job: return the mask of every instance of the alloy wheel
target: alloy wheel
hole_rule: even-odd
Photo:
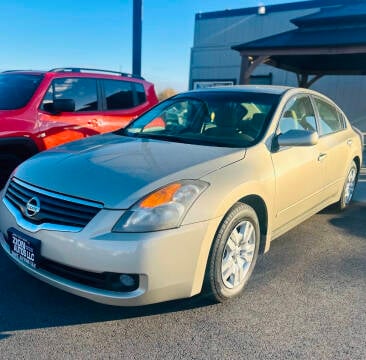
[[[352,198],[353,193],[355,188],[357,175],[357,171],[355,167],[352,167],[349,172],[346,181],[344,195],[344,201],[345,205],[348,205],[350,202]]]
[[[242,221],[233,229],[225,244],[221,264],[221,272],[222,280],[225,286],[230,289],[234,289],[242,284],[249,270],[254,257],[256,242],[256,234],[255,229],[252,223],[248,221]]]

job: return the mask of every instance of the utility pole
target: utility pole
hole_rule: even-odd
[[[133,50],[132,69],[132,73],[135,75],[141,76],[141,55],[142,33],[142,0],[133,0]]]

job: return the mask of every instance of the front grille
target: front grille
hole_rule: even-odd
[[[20,210],[24,218],[28,221],[34,224],[42,224],[46,223],[63,225],[68,226],[83,227],[99,212],[103,205],[102,204],[64,196],[54,193],[42,190],[21,181],[15,178],[13,178],[8,187],[6,192],[5,197],[10,203]],[[31,211],[27,210],[27,205],[31,199],[36,199],[40,211]]]

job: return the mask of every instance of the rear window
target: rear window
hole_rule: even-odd
[[[103,80],[106,103],[107,110],[113,110],[128,109],[134,107],[134,103],[132,86],[132,82],[113,80]]]
[[[136,82],[135,87],[137,94],[137,105],[138,105],[142,104],[146,102],[146,97],[145,90],[143,85],[139,83],[137,83]]]
[[[4,74],[0,74],[0,110],[13,110],[21,108],[25,106],[31,98],[41,81],[44,75],[17,74],[11,73],[6,74],[2,73]]]
[[[325,135],[329,134],[343,130],[345,126],[343,116],[337,111],[335,107],[324,101],[318,98],[315,98],[315,102],[318,109],[320,126],[320,135]]]

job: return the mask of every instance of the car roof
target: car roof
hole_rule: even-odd
[[[21,74],[38,75],[42,75],[46,73],[46,71],[34,70],[9,70],[1,72],[1,74]]]
[[[15,74],[38,75],[42,75],[51,74],[51,76],[56,74],[61,77],[67,76],[71,76],[84,77],[90,76],[102,78],[109,78],[113,79],[118,78],[127,78],[135,80],[139,80],[146,81],[143,77],[127,73],[124,73],[111,70],[94,69],[86,68],[56,68],[48,71],[38,70],[9,70],[1,72],[3,74]]]
[[[177,94],[176,96],[186,95],[188,96],[197,93],[206,93],[210,92],[214,93],[216,92],[222,94],[230,92],[241,93],[239,92],[248,93],[257,93],[278,95],[281,96],[285,94],[292,95],[301,94],[314,95],[322,98],[335,105],[339,108],[339,106],[331,99],[325,95],[311,89],[299,87],[295,87],[276,85],[232,85],[230,86],[222,86],[205,88],[197,89]]]
[[[190,91],[187,93],[202,92],[208,92],[206,91],[213,92],[252,92],[261,93],[276,94],[280,95],[292,89],[296,89],[297,88],[287,86],[267,85],[234,85],[232,86],[223,86],[207,88],[198,89]]]

